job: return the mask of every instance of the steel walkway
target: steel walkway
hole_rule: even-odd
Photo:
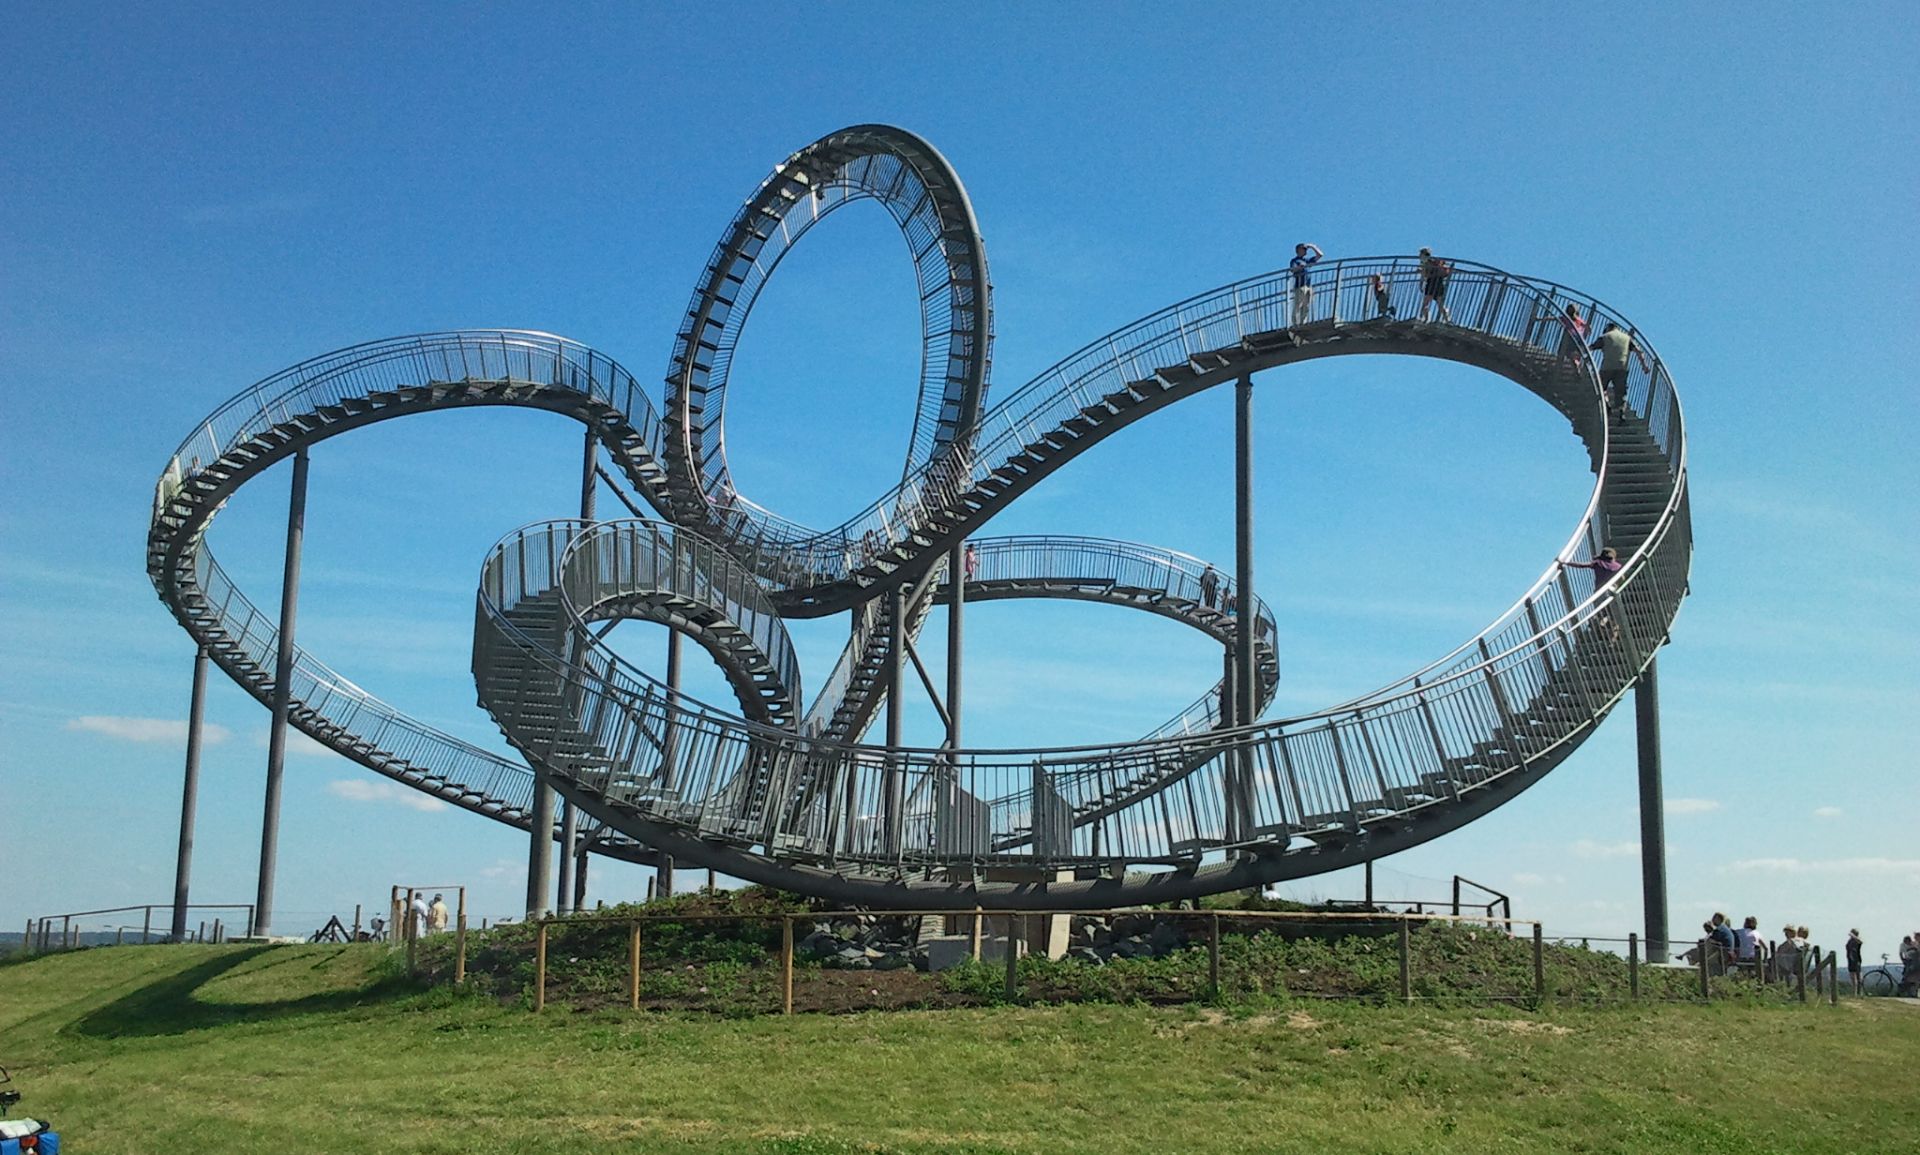
[[[223,405],[180,447],[157,488],[147,567],[164,602],[232,677],[269,702],[275,626],[232,585],[203,544],[206,525],[235,488],[295,450],[373,421],[451,407],[519,404],[582,420],[659,520],[542,523],[510,533],[483,561],[473,665],[480,698],[511,743],[567,798],[605,825],[599,850],[645,861],[653,848],[727,873],[846,901],[909,906],[1106,905],[1172,899],[1330,870],[1407,848],[1477,818],[1535,782],[1583,742],[1652,661],[1685,595],[1691,548],[1681,410],[1665,367],[1634,327],[1604,304],[1553,283],[1456,261],[1444,323],[1376,316],[1371,279],[1382,276],[1402,317],[1418,309],[1420,272],[1413,257],[1328,261],[1316,267],[1311,313],[1296,326],[1285,271],[1234,283],[1173,306],[1091,343],[990,408],[985,406],[991,318],[983,247],[956,177],[929,145],[898,130],[867,126],[828,137],[789,158],[744,206],[710,262],[677,340],[662,411],[612,359],[553,335],[512,331],[428,334],[353,347],[272,376]],[[948,552],[1035,484],[1113,432],[1212,386],[1307,359],[1363,354],[1426,356],[1470,364],[1508,378],[1559,410],[1587,451],[1595,489],[1568,542],[1512,607],[1449,655],[1380,690],[1316,713],[1221,730],[1218,687],[1142,741],[1089,747],[1025,750],[890,749],[858,743],[883,700],[892,592],[901,589],[909,636],[951,589]],[[829,210],[876,199],[899,221],[919,272],[927,352],[903,480],[845,524],[821,532],[786,521],[734,491],[723,445],[725,371],[754,297],[790,244]],[[525,827],[532,772],[416,723],[303,653],[295,664],[293,725],[357,762],[469,809]],[[981,566],[964,597],[1058,597],[1129,605],[1230,639],[1227,617],[1200,595],[1198,561],[1147,547],[1082,539],[975,539]],[[588,624],[617,617],[668,622],[713,654],[739,699],[736,713],[677,695],[594,640]],[[854,632],[839,664],[808,707],[782,619],[854,610]],[[1648,359],[1630,367],[1627,412],[1610,419],[1591,356],[1562,319],[1571,304],[1595,327],[1618,322]],[[1269,614],[1256,611],[1260,704],[1269,702],[1279,669]],[[1590,559],[1605,545],[1617,548],[1626,567],[1602,587],[1557,563]],[[1033,883],[977,882],[990,867],[1028,869]]]

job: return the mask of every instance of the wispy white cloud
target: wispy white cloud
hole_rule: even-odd
[[[1825,819],[1840,818],[1844,813],[1841,807],[1834,806],[1821,806],[1811,811],[1814,817]]]
[[[1531,872],[1517,872],[1512,877],[1512,881],[1518,885],[1536,886],[1549,885],[1565,885],[1566,879],[1563,875],[1555,874],[1548,875]]]
[[[444,802],[393,782],[361,779],[337,779],[328,783],[328,792],[340,798],[358,802],[390,802],[422,812],[431,812],[447,809]]]
[[[525,864],[504,858],[494,860],[494,864],[480,869],[479,873],[483,878],[494,879],[508,877],[515,875],[525,868]]]
[[[100,734],[121,740],[144,743],[184,744],[189,726],[184,720],[115,716],[82,716],[67,720],[66,729]],[[230,737],[230,730],[214,724],[203,724],[202,741],[208,745],[220,744]]]
[[[1572,853],[1578,857],[1592,859],[1602,859],[1632,857],[1640,852],[1640,843],[1636,841],[1605,843],[1583,838],[1574,842],[1571,847]]]
[[[1668,816],[1680,816],[1707,813],[1719,810],[1722,804],[1717,800],[1701,798],[1683,798],[1667,799],[1663,808]]]
[[[1739,859],[1720,869],[1737,873],[1756,873],[1802,875],[1866,875],[1920,878],[1920,859],[1898,859],[1882,857],[1857,857],[1822,860],[1812,860],[1790,857]]]

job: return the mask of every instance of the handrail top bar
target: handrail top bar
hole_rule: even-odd
[[[985,919],[1054,915],[1081,915],[1093,917],[1139,916],[1179,918],[1205,917],[1347,921],[1417,921],[1468,923],[1476,925],[1539,926],[1542,920],[1472,915],[1427,914],[1404,911],[1339,912],[1329,911],[1255,911],[1201,909],[1163,910],[1141,907],[1087,908],[1067,906],[1041,907],[956,909],[948,908],[898,908],[776,912],[720,913],[714,912],[614,914],[595,912],[584,914],[545,914],[539,919],[500,923],[505,926],[535,924],[545,927],[569,925],[632,925],[646,922],[820,920],[839,918],[913,918],[940,916],[962,919],[977,917]]]

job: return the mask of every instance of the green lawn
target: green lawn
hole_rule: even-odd
[[[1254,1011],[1095,1005],[729,1019],[710,1015],[556,1011],[537,1017],[518,1007],[389,980],[380,947],[189,947],[106,948],[0,965],[0,1057],[27,1096],[19,1111],[55,1119],[76,1153],[371,1151],[438,1152],[1170,1152],[1887,1152],[1920,1150],[1920,1098],[1904,1071],[1920,1048],[1920,1009],[1881,1000],[1826,1006],[1678,1005],[1542,1011],[1284,1003]]]

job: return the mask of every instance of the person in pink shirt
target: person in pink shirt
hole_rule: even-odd
[[[1602,549],[1598,557],[1590,562],[1577,562],[1563,561],[1559,563],[1562,568],[1579,568],[1593,571],[1596,590],[1612,579],[1624,567],[1617,557],[1617,551],[1611,546]]]
[[[1579,568],[1593,571],[1594,585],[1596,592],[1608,584],[1624,568],[1613,547],[1605,547],[1592,562],[1559,561],[1562,569]],[[1609,608],[1597,615],[1595,620],[1606,629],[1611,640],[1616,642],[1620,640],[1621,632],[1618,622]]]

